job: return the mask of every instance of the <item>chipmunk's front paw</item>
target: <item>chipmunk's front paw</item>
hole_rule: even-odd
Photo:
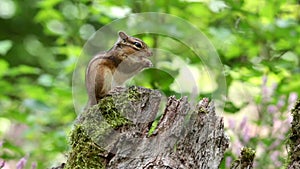
[[[153,67],[153,65],[151,61],[147,59],[144,59],[144,63],[143,63],[145,68]]]

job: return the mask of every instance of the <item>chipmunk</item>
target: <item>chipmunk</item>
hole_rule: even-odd
[[[153,55],[152,54],[147,45],[141,40],[137,38],[129,36],[123,31],[118,32],[119,38],[117,42],[113,46],[110,50],[98,54],[90,61],[86,70],[86,76],[85,81],[88,94],[88,103],[87,107],[97,104],[99,100],[109,93],[112,89],[123,84],[127,80],[132,77],[143,69],[148,67],[152,67],[152,62],[147,58]]]

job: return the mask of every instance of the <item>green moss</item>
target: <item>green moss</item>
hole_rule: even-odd
[[[253,148],[243,147],[241,151],[241,153],[238,159],[233,162],[230,168],[237,168],[234,166],[239,166],[239,168],[243,168],[250,167],[252,168],[253,164],[253,162],[255,155],[255,150],[251,149]]]
[[[131,86],[128,91],[128,92],[127,96],[130,101],[133,101],[140,100],[142,95],[140,92],[138,92],[137,88],[138,89],[136,86]]]
[[[123,115],[123,110],[121,105],[114,102],[120,98],[116,98],[114,97],[110,96],[100,100],[99,104],[99,110],[104,118],[104,119],[108,124],[110,126],[115,129],[121,126],[128,124],[130,124],[130,121],[126,119]]]
[[[244,147],[241,152],[241,161],[252,163],[254,159],[255,155],[255,150],[251,149],[253,148]]]
[[[75,127],[72,131],[70,137],[70,142],[72,150],[69,154],[68,160],[65,168],[70,169],[94,169],[92,168],[98,169],[105,168],[105,164],[107,163],[106,158],[105,158],[109,152],[105,152],[105,147],[115,141],[115,137],[114,133],[116,129],[123,126],[127,126],[133,123],[125,117],[126,113],[130,113],[132,111],[131,102],[137,101],[141,98],[142,94],[138,92],[137,87],[131,87],[126,91],[119,95],[108,96],[100,100],[98,104],[90,108],[86,111],[82,113],[76,122]]]
[[[105,152],[105,151],[95,144],[88,136],[82,126],[78,125],[79,126],[75,126],[75,128],[72,132],[70,138],[70,142],[72,150],[69,155],[68,160],[66,164],[65,169],[101,169],[106,167],[104,165],[105,161],[101,156],[101,153]]]
[[[198,113],[201,114],[207,114],[208,112],[206,108],[202,107],[201,106],[198,110]]]

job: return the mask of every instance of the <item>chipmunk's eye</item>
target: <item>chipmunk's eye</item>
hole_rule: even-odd
[[[143,48],[142,47],[141,43],[137,42],[134,42],[134,45],[139,48]]]

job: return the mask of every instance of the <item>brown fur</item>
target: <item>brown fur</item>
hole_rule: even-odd
[[[152,53],[144,42],[139,39],[127,35],[123,32],[119,32],[119,39],[112,48],[108,51],[100,54],[96,56],[89,62],[86,73],[86,86],[89,98],[87,107],[97,104],[99,100],[105,96],[114,87],[122,85],[125,81],[140,71],[144,68],[152,66],[152,62],[146,58],[152,55]]]

